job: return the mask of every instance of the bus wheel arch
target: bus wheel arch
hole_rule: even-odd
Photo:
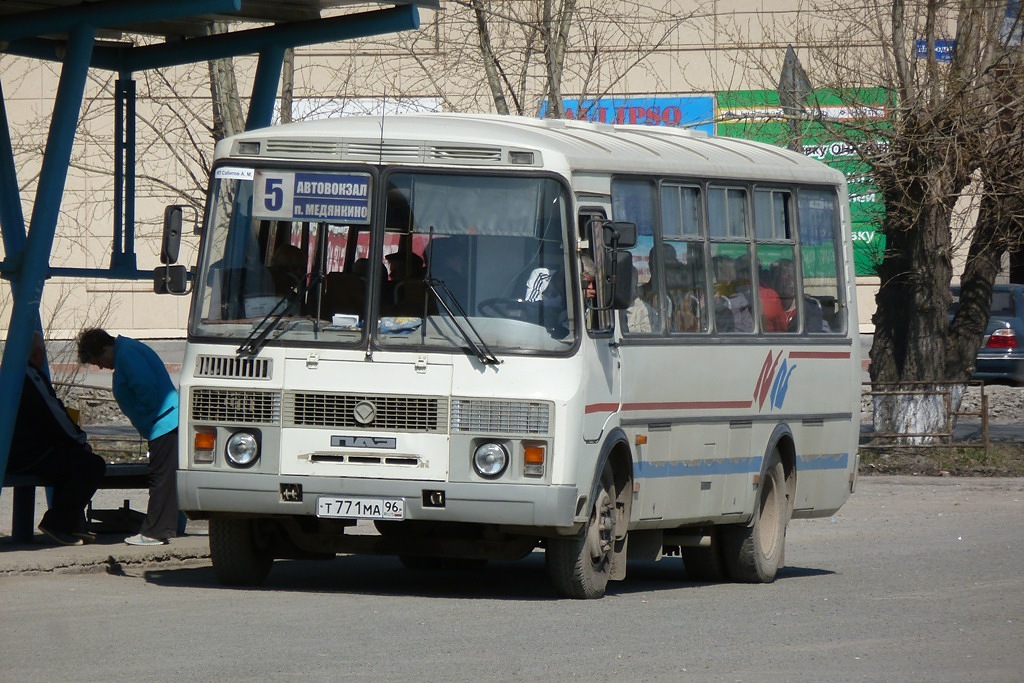
[[[773,436],[763,459],[751,521],[745,524],[729,525],[721,529],[722,551],[726,573],[732,580],[750,583],[769,583],[775,580],[777,572],[784,564],[785,536],[792,510],[796,478],[794,441],[787,427],[779,426]]]
[[[628,532],[632,498],[632,461],[625,433],[615,429],[606,441],[597,465],[595,479],[588,499],[589,515],[580,532],[574,535],[549,538],[546,545],[546,563],[549,576],[561,596],[578,599],[602,598],[609,580],[620,580],[625,578]]]

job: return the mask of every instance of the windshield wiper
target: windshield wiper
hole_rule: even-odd
[[[239,355],[254,356],[264,347],[270,335],[277,327],[280,322],[288,312],[292,304],[299,300],[300,296],[317,283],[320,277],[314,277],[308,285],[301,284],[291,287],[288,295],[282,296],[267,314],[252,330],[244,342],[240,345],[236,351]]]
[[[462,337],[481,363],[488,365],[497,365],[501,362],[489,348],[481,335],[472,324],[460,303],[442,279],[432,278],[425,279],[428,289],[438,302]],[[454,306],[455,311],[441,295],[439,290],[443,290]],[[473,339],[460,322],[460,318],[477,339]]]

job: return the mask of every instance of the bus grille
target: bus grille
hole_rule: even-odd
[[[271,391],[261,391],[193,388],[191,392],[191,419],[195,421],[235,423],[262,424],[272,425],[280,423],[280,393]]]
[[[385,430],[430,433],[444,433],[447,428],[447,400],[443,398],[301,392],[290,392],[285,395],[284,424],[288,427],[322,427]]]
[[[243,379],[269,379],[271,375],[270,371],[271,363],[269,359],[201,355],[196,358],[196,369],[195,373],[197,377]]]
[[[551,409],[549,404],[540,402],[527,402],[469,399],[452,399],[452,433],[468,433],[548,435]]]

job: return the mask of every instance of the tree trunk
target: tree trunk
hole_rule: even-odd
[[[216,141],[243,131],[244,120],[232,58],[209,61],[210,80],[213,114],[213,136]],[[227,24],[220,22],[213,22],[210,27],[210,34],[226,33]]]
[[[879,268],[880,284],[873,321],[875,326],[870,369],[874,393],[874,426],[876,432],[906,434],[905,443],[925,443],[934,440],[931,436],[951,432],[953,413],[958,409],[964,388],[946,385],[945,365],[952,268],[950,222],[953,200],[959,192],[957,175],[950,167],[953,161],[931,156],[919,146],[920,136],[907,135],[904,148],[893,150],[899,165],[878,173],[887,209],[883,229],[887,242],[885,257]]]
[[[545,66],[548,107],[545,118],[562,118],[564,114],[561,86],[568,36],[576,5],[576,0],[563,0],[557,10],[554,7],[554,0],[544,0],[544,8],[543,25],[546,32],[545,51]]]
[[[471,0],[477,27],[477,32],[487,81],[497,113],[507,116],[510,112],[504,93],[503,82],[497,60],[493,50],[486,11],[483,0]]]
[[[281,91],[280,120],[282,124],[293,122],[294,82],[294,48],[287,48],[284,55],[284,59],[282,68]]]

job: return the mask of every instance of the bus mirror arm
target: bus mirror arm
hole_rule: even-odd
[[[632,278],[632,254],[627,251],[613,250],[611,254],[610,282],[611,302],[610,309],[615,310],[626,310],[632,305],[634,297]]]

